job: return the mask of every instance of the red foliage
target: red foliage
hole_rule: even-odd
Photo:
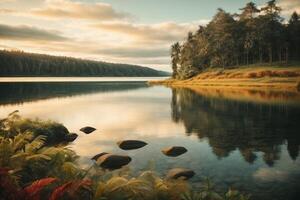
[[[14,182],[10,176],[9,173],[9,169],[5,168],[0,168],[0,197],[5,197],[6,200],[17,200],[24,199],[24,194]]]
[[[75,193],[81,188],[83,188],[89,190],[91,185],[92,184],[90,180],[74,180],[76,181],[71,181],[64,184],[56,188],[52,193],[49,199],[50,200],[57,200],[64,196],[63,195],[67,193],[70,197],[74,197]]]
[[[0,168],[0,197],[3,197],[7,200],[40,200],[41,191],[47,186],[57,181],[58,179],[50,177],[34,181],[32,184],[22,189],[18,187],[10,176],[8,169],[4,168]],[[92,183],[90,180],[74,180],[76,181],[71,181],[64,184],[56,188],[51,194],[49,200],[57,200],[61,198],[66,194],[72,199],[76,199],[76,192],[81,189],[86,189],[84,190],[90,191],[90,187]]]
[[[45,178],[43,179],[37,180],[32,183],[31,185],[24,188],[24,191],[26,195],[26,199],[35,200],[39,200],[40,198],[40,193],[43,188],[48,185],[58,180],[55,178]]]

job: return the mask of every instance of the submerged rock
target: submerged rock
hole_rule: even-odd
[[[172,146],[174,147],[169,147],[162,150],[162,154],[163,153],[168,156],[175,157],[179,156],[187,152],[187,149],[185,147],[177,146]]]
[[[186,180],[192,178],[195,174],[195,172],[193,170],[181,168],[176,168],[169,170],[169,172],[167,174],[166,178],[169,179],[182,179]]]
[[[75,133],[70,133],[65,136],[65,141],[70,142],[72,142],[79,136]]]
[[[88,126],[84,127],[79,130],[85,133],[88,134],[89,134],[95,131],[96,129],[92,127]]]
[[[101,156],[108,154],[109,153],[103,152],[98,154],[97,154],[90,159],[97,161]]]
[[[124,166],[131,162],[131,157],[123,155],[107,154],[104,155],[100,156],[97,161],[97,162],[101,168],[112,170],[119,169]]]
[[[143,147],[147,145],[147,143],[143,141],[135,140],[123,140],[125,141],[121,141],[117,142],[118,146],[122,149],[125,150],[129,150],[138,149]]]

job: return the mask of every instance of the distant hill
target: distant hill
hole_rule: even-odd
[[[0,50],[0,76],[10,76],[8,77],[17,76],[24,76],[35,77],[39,76],[62,77],[72,77],[70,76],[79,77],[125,77],[127,76],[132,77],[136,76],[145,77],[166,76],[171,75],[167,72],[154,70],[150,68],[134,65],[124,64],[120,64],[104,62],[88,60],[73,58],[69,57],[53,56],[41,54],[28,53],[19,51],[14,51]]]

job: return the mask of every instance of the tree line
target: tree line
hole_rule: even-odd
[[[298,13],[294,12],[287,23],[284,20],[280,15],[282,9],[276,4],[276,0],[272,0],[267,2],[265,6],[260,9],[252,2],[247,3],[245,7],[241,8],[240,14],[231,14],[219,8],[211,21],[205,26],[200,26],[196,32],[189,32],[185,41],[181,43],[177,42],[171,46],[171,61],[173,74],[173,78],[182,79],[190,78],[207,68],[219,67],[226,68],[236,66],[263,63],[269,63],[271,64],[275,62],[286,63],[292,60],[295,61],[300,61],[300,21]]]
[[[26,53],[22,51],[14,51],[0,50],[0,76],[53,76],[60,77],[67,76],[65,77],[76,76],[92,76],[96,77],[109,76],[131,76],[129,77],[138,76],[164,76],[169,75],[165,72],[155,70],[147,67],[143,67],[135,65],[121,64],[110,63],[97,61],[86,60],[67,57],[45,55],[43,54]]]

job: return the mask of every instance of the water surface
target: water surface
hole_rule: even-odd
[[[143,81],[132,80],[119,82],[60,82],[6,82],[0,83],[0,117],[4,117],[9,113],[15,110],[19,110],[21,115],[28,117],[36,117],[58,121],[64,124],[70,131],[79,133],[79,138],[69,146],[81,156],[80,163],[84,166],[88,165],[92,156],[102,151],[127,154],[133,158],[130,168],[137,173],[141,170],[154,168],[163,176],[171,167],[184,167],[193,169],[197,174],[191,181],[197,188],[206,177],[210,177],[216,184],[218,190],[223,191],[230,186],[242,191],[252,193],[255,200],[296,200],[300,190],[300,161],[299,157],[300,133],[300,109],[299,94],[249,91],[235,92],[212,90],[172,89],[158,86],[150,87]],[[125,151],[118,149],[115,143],[123,139],[142,139],[150,144],[140,150]],[[172,145],[178,145],[185,146],[189,151],[185,154],[176,158],[165,157],[159,150]],[[86,125],[94,126],[98,130],[89,135],[82,134],[77,130]]]

